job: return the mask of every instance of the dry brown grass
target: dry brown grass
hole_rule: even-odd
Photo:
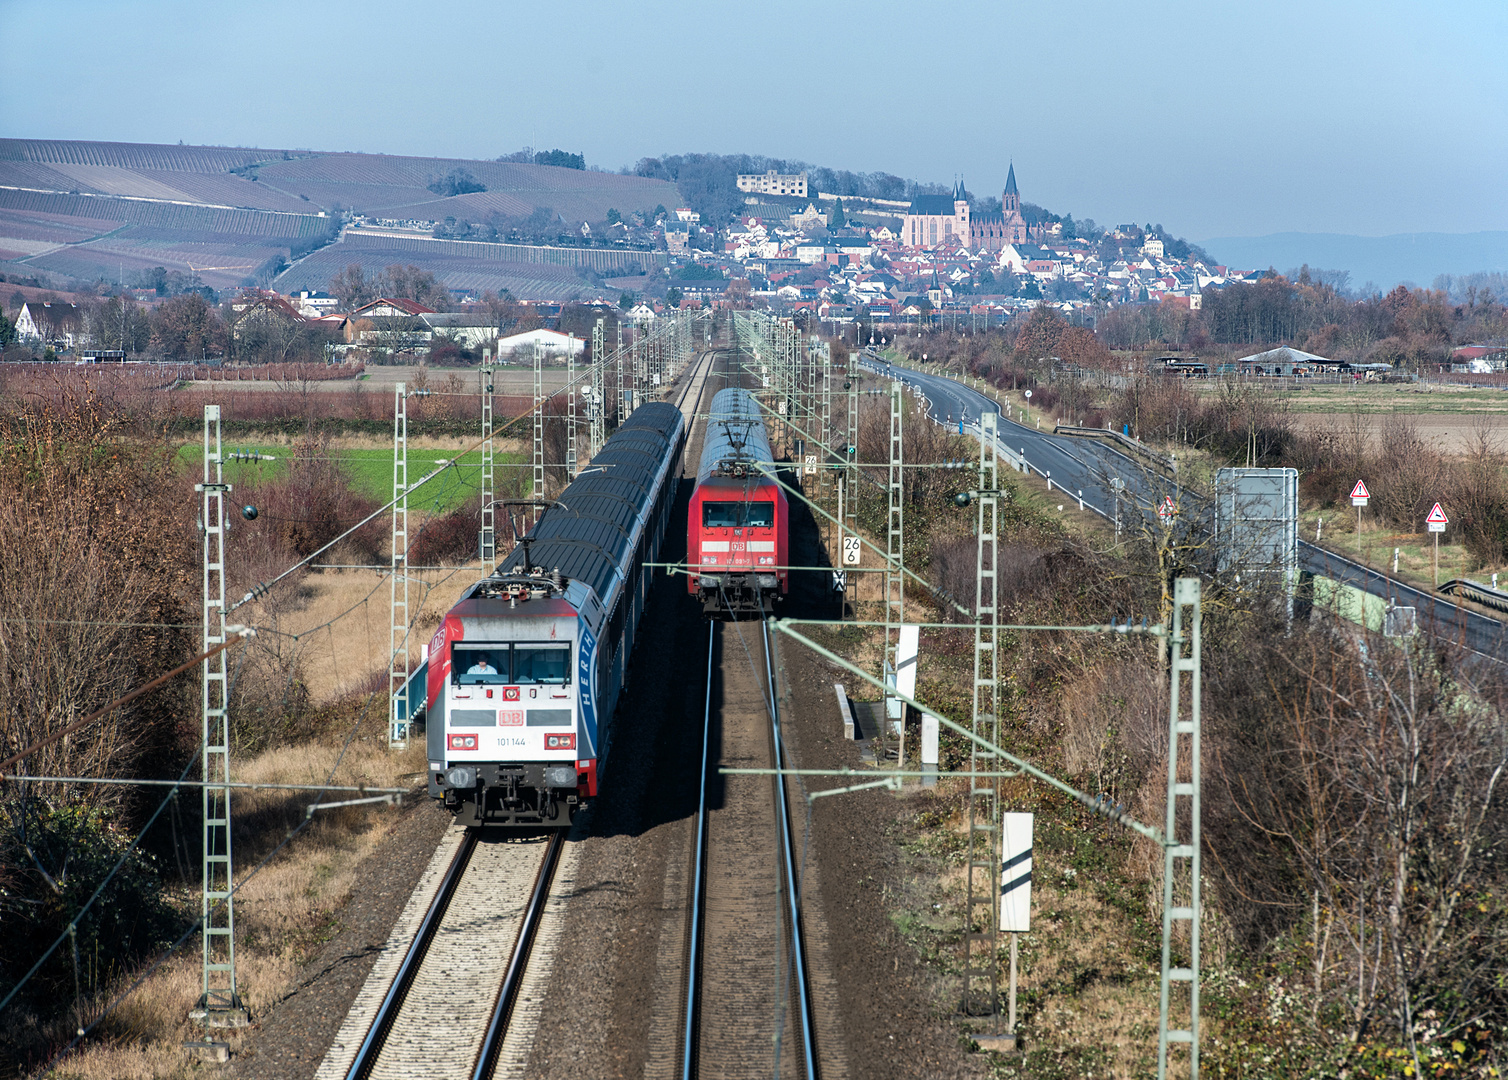
[[[307,575],[300,584],[302,601],[292,609],[277,612],[275,625],[280,634],[297,636],[301,663],[313,705],[323,704],[366,689],[374,672],[386,672],[390,657],[390,583],[386,573],[369,570],[327,570]],[[409,608],[413,624],[409,642],[410,662],[417,665],[427,642],[445,612],[454,605],[462,591],[482,576],[478,563],[452,570],[410,573]],[[269,626],[270,610],[260,602],[243,609],[245,619],[251,626]]]
[[[1155,1050],[1157,972],[1134,956],[1122,917],[1076,884],[1058,887],[1065,877],[1044,866],[1040,871],[1033,860],[1033,931],[1020,942],[1024,956],[1021,988],[1044,988],[1048,995],[1029,1025],[1032,1043],[1095,1049],[1103,1062],[1103,1076],[1137,1076],[1148,1066],[1148,1055]],[[1095,972],[1097,977],[1084,984],[1084,972]],[[1149,1025],[1154,1036],[1149,1044],[1147,1036]]]
[[[378,805],[322,812],[277,858],[247,883],[236,897],[238,989],[255,1019],[294,991],[300,968],[337,929],[339,909],[354,890],[358,865],[390,834],[398,819],[391,809]],[[202,989],[197,941],[193,938],[122,1004],[108,1023],[110,1042],[90,1042],[53,1075],[84,1080],[123,1078],[165,1080],[197,1074],[180,1043],[202,1037],[202,1029],[187,1018]],[[259,829],[250,837],[237,837],[238,878],[263,859],[303,815],[315,792],[238,792],[233,808],[237,821],[284,827]],[[371,733],[350,742],[332,783],[407,788],[423,770],[423,748],[415,741],[406,752],[389,753],[380,735],[386,716],[362,726]],[[320,742],[276,748],[232,767],[234,780],[255,783],[323,783],[341,751],[340,743]],[[184,892],[184,909],[197,911],[198,892]],[[232,1030],[214,1035],[231,1043],[233,1053],[239,1037]]]

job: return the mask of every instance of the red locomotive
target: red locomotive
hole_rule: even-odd
[[[751,392],[730,387],[717,393],[712,402],[697,478],[688,513],[688,590],[701,601],[707,615],[767,614],[789,589],[789,516],[786,496],[769,471],[773,462],[765,425]]]

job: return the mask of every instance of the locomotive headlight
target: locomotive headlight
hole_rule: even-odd
[[[554,788],[575,788],[578,784],[578,775],[575,766],[551,766],[544,769],[544,779],[547,786]]]
[[[446,771],[444,778],[446,786],[453,789],[470,789],[476,787],[477,781],[477,774],[474,768],[466,766],[455,766]]]

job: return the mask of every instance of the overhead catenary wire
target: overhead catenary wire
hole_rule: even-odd
[[[204,781],[190,781],[186,779],[197,759],[197,749],[177,781],[148,779],[138,780],[116,780],[101,778],[7,775],[0,771],[0,785],[8,779],[29,782],[60,782],[149,786],[165,786],[171,789],[95,892],[70,921],[70,925],[0,1003],[0,1011],[13,1000],[26,983],[56,951],[141,842],[162,812],[176,796],[180,787],[204,787]],[[320,785],[301,785],[237,782],[214,786],[251,790],[286,790],[355,792],[359,794],[377,793],[377,798],[390,801],[390,796],[405,794],[407,790],[330,784],[376,695],[373,691],[359,714],[324,784]],[[1,770],[112,709],[125,704],[200,662],[207,657],[245,639],[242,631],[230,626],[231,636],[222,644],[115,701],[94,713],[0,763]],[[59,1057],[69,1050],[150,975],[198,929],[202,922],[202,915],[169,950],[140,978],[126,991],[115,999],[96,1020],[59,1053]],[[309,823],[311,815],[306,814],[305,819],[260,863],[231,892],[232,897],[248,882]],[[362,601],[319,627],[313,628],[300,635],[284,634],[295,640],[323,628],[332,627],[334,623],[367,602],[373,594],[369,593]],[[465,567],[459,567],[440,582],[427,586],[426,593],[461,571]],[[237,675],[244,656],[244,650],[238,658]],[[265,633],[279,633],[275,631],[261,631]],[[316,803],[316,808],[326,804]]]
[[[98,1016],[66,1045],[57,1052],[44,1068],[43,1075],[49,1074],[60,1060],[74,1049],[128,997],[144,983],[199,930],[204,918],[203,914],[129,986],[108,1003]],[[281,853],[314,819],[312,815],[306,815],[254,868],[232,887],[227,898],[219,902],[211,913],[216,912],[238,893]],[[333,779],[378,694],[373,690],[357,716],[327,776],[327,783]]]
[[[198,930],[206,916],[202,915],[140,977],[113,999],[93,1022],[86,1028],[80,1029],[77,1035],[48,1062],[47,1068],[48,1072],[101,1022],[113,1012],[115,1008],[140,986]],[[186,664],[139,689],[70,727],[49,737],[36,746],[27,749],[0,764],[2,768],[23,758],[32,752],[65,735],[114,707],[124,704],[192,666],[228,647],[246,636],[251,636],[242,628],[226,628],[234,635],[225,642],[191,660]],[[226,612],[233,611],[261,595],[265,595],[267,591],[318,555],[393,506],[399,500],[395,499],[311,555],[306,557],[286,570],[271,582],[261,585],[230,607]],[[298,825],[294,827],[274,849],[232,888],[227,896],[217,904],[211,913],[219,910],[266,867],[312,820],[311,812]],[[349,788],[331,789],[329,782],[338,770],[354,738],[377,695],[375,690],[368,698],[360,713],[356,719],[327,777],[326,784],[319,787],[303,786],[299,790],[353,790]],[[372,594],[376,592],[375,587],[363,600],[325,623],[296,635],[270,631],[295,640],[319,630],[332,627],[335,622],[368,603]],[[439,475],[447,468],[456,465],[455,459],[446,462],[439,470],[435,470],[410,487],[411,491]],[[171,784],[174,789],[164,800],[162,805],[166,806],[176,794],[177,786],[194,786],[193,784],[167,781],[148,781],[145,783],[162,783]],[[434,588],[453,577],[466,567],[458,567],[439,582],[426,583],[426,595]],[[407,648],[409,639],[412,634],[413,626],[411,622],[406,628],[403,646]],[[288,787],[292,785],[250,785],[233,784],[215,786]],[[148,828],[161,811],[162,806],[148,823]],[[137,844],[145,832],[145,828],[137,838]],[[479,446],[479,442],[469,449],[474,449]],[[514,417],[514,422],[523,417]],[[0,774],[0,783],[5,778]],[[7,1000],[14,996],[14,990]],[[364,789],[368,790],[385,790],[383,789]]]
[[[133,690],[82,718],[46,736],[0,762],[0,784],[4,783],[3,770],[41,749],[85,727],[109,712],[128,703],[160,686],[205,660],[218,654],[255,633],[251,628],[234,626],[227,628],[227,640],[195,656],[185,663]]]
[[[447,469],[455,467],[459,458],[480,448],[488,440],[484,438],[478,440],[408,487],[404,495],[389,501],[356,524],[314,552],[298,561],[269,582],[259,584],[239,600],[226,609],[226,614],[236,611],[245,604],[264,594],[296,571],[396,505],[401,499],[443,473]],[[552,398],[546,398],[520,415],[509,420],[500,430],[493,433],[493,438],[499,437],[510,425],[530,416]],[[579,382],[587,376],[583,374],[575,381]]]
[[[71,934],[144,839],[157,819],[177,795],[178,786],[185,784],[186,778],[198,760],[202,742],[189,759],[178,781],[158,781],[172,787],[153,813],[91,895],[72,917],[67,927],[10,991],[0,1003],[0,1013],[19,994],[22,989]],[[9,777],[18,780],[43,779],[20,776]]]

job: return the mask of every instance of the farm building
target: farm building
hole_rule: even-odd
[[[466,350],[490,346],[499,337],[498,319],[490,314],[444,313],[430,313],[419,316],[435,335],[447,338]]]
[[[547,358],[564,358],[568,350],[572,355],[581,356],[585,347],[585,340],[546,329],[538,329],[498,339],[497,344],[497,356],[500,361],[511,359],[522,361],[532,356],[531,350],[537,345],[544,353]]]
[[[1344,361],[1328,358],[1290,347],[1282,347],[1239,358],[1235,363],[1243,373],[1289,376],[1322,370],[1338,370],[1348,365]]]

